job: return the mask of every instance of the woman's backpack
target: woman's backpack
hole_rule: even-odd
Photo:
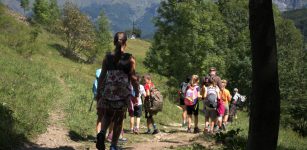
[[[129,76],[126,70],[130,69],[129,68],[129,65],[125,65],[126,63],[124,62],[128,62],[130,60],[131,54],[127,53],[123,54],[118,64],[114,64],[114,56],[109,54],[108,56],[107,54],[107,66],[108,66],[105,78],[104,77],[103,87],[102,98],[105,99],[113,101],[125,100],[129,99],[132,94],[131,91],[131,86]]]

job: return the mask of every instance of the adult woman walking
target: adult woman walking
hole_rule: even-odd
[[[97,99],[99,107],[103,109],[99,109],[102,111],[103,116],[101,124],[101,131],[97,135],[97,141],[96,145],[97,149],[101,150],[105,150],[105,137],[106,131],[111,122],[115,123],[114,124],[113,131],[113,135],[110,150],[117,150],[117,143],[121,132],[123,120],[128,107],[131,94],[131,83],[135,91],[135,96],[138,97],[139,95],[139,87],[137,79],[135,75],[135,60],[131,54],[125,52],[127,37],[124,32],[117,32],[114,37],[114,41],[115,49],[114,53],[108,53],[105,57],[102,64],[102,73],[99,78],[98,91]]]

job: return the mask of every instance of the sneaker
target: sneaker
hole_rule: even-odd
[[[194,133],[199,133],[200,131],[201,130],[197,127],[194,128]]]
[[[121,137],[123,138],[120,138],[119,137],[118,142],[122,142],[123,143],[127,142],[127,138]]]
[[[129,132],[129,133],[133,134],[135,129],[136,128],[131,128]]]
[[[112,141],[113,133],[112,131],[111,133],[109,133],[107,137],[107,141],[110,142]]]
[[[105,150],[105,142],[104,144],[105,140],[105,137],[102,132],[101,132],[97,134],[97,138],[96,147],[98,150]]]
[[[151,134],[151,130],[150,129],[146,131],[145,134]]]
[[[191,128],[188,128],[187,131],[188,133],[192,133],[192,132]]]
[[[213,132],[218,132],[219,131],[219,127],[217,126],[215,126],[213,130]]]
[[[159,130],[157,129],[155,129],[152,134],[154,135],[159,133]]]
[[[139,134],[139,129],[138,128],[134,128],[133,133],[135,134]]]
[[[182,128],[187,127],[187,122],[183,122],[182,124]]]

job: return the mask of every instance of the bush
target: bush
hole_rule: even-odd
[[[229,150],[241,150],[245,149],[246,143],[246,139],[243,138],[239,136],[239,133],[243,131],[239,128],[235,130],[231,130],[225,133],[221,132],[216,134],[215,137],[216,141],[219,142],[223,143],[225,147],[224,148],[224,149]]]

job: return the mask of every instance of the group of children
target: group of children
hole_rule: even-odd
[[[216,68],[211,67],[209,71],[210,71],[209,75],[203,78],[202,79],[199,85],[200,78],[196,75],[192,75],[191,77],[187,77],[187,80],[180,85],[179,95],[180,99],[180,104],[183,111],[182,116],[183,121],[182,124],[183,127],[187,126],[187,132],[192,132],[192,116],[194,116],[194,133],[197,133],[201,131],[198,126],[199,102],[202,101],[204,106],[202,111],[205,115],[205,127],[204,132],[208,133],[212,133],[221,130],[226,130],[226,126],[229,120],[230,106],[231,102],[237,101],[239,97],[237,88],[234,92],[235,96],[232,97],[228,89],[226,89],[227,84],[227,80],[222,80],[217,76],[216,72]],[[231,114],[234,115],[235,112]]]
[[[218,130],[226,130],[230,109],[230,104],[231,100],[237,100],[240,95],[238,95],[238,91],[239,90],[235,89],[233,98],[230,93],[226,88],[227,84],[227,80],[221,80],[216,74],[216,70],[213,66],[210,70],[209,76],[203,78],[199,84],[200,80],[196,74],[186,78],[188,79],[180,85],[180,89],[179,93],[180,101],[181,108],[183,109],[182,118],[183,119],[182,126],[185,127],[187,126],[187,132],[192,133],[190,132],[198,133],[201,131],[198,126],[199,102],[202,101],[204,106],[202,111],[205,115],[205,127],[204,132],[212,133]],[[142,77],[137,74],[137,80],[145,85],[139,84],[139,96],[134,98],[133,96],[130,101],[130,105],[128,111],[130,118],[130,131],[135,134],[139,134],[140,128],[140,121],[142,114],[143,108],[145,108],[145,117],[147,121],[147,134],[155,134],[160,133],[155,123],[153,118],[154,114],[150,114],[146,109],[147,101],[150,95],[150,90],[154,85],[149,74]],[[97,126],[97,134],[100,129],[100,124],[101,118],[98,113]],[[112,129],[109,129],[109,134],[107,139],[112,140]],[[192,116],[194,116],[194,131],[192,131]],[[96,77],[98,77],[101,71],[100,69],[96,71]],[[98,93],[95,92],[95,81],[93,88],[94,95]],[[119,140],[125,141],[121,134],[121,138]],[[151,126],[153,127],[153,131],[151,130]],[[135,95],[133,91],[132,96]]]
[[[144,102],[145,113],[145,117],[147,121],[147,134],[155,134],[159,133],[159,130],[158,130],[153,118],[154,114],[151,114],[148,110],[149,107],[146,106],[149,105],[150,90],[154,87],[154,85],[149,74],[143,76],[143,80],[142,79],[138,74],[137,76],[138,80],[140,83],[144,83],[144,87],[142,84],[140,84],[139,85],[139,89],[140,93],[138,98],[137,96],[137,100],[131,99],[130,104],[133,107],[129,107],[128,112],[129,112],[130,120],[130,127],[131,133],[139,134],[140,122],[140,118],[142,115],[142,106]],[[153,133],[150,127],[152,124],[153,128]],[[136,117],[136,126],[134,126],[135,119]],[[134,95],[134,93],[131,94]]]

